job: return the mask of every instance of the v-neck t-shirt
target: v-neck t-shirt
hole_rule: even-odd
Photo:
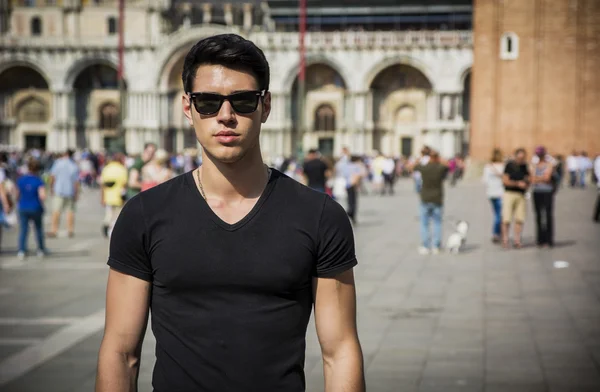
[[[357,265],[352,227],[343,208],[327,195],[309,188],[273,169],[272,174],[259,200],[246,216],[234,224],[229,224],[220,219],[201,196],[191,171],[135,196],[126,203],[112,231],[108,264],[117,271],[151,282],[151,326],[156,339],[156,362],[153,374],[154,392],[201,391],[275,391],[298,392],[305,390],[304,364],[306,331],[313,304],[313,277],[334,277]]]

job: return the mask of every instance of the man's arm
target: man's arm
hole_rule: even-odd
[[[130,172],[128,183],[129,188],[135,189],[137,190],[141,190],[142,185],[140,179],[141,181],[141,175],[140,171],[136,168],[132,168]]]
[[[95,392],[136,392],[142,344],[148,320],[151,283],[119,272],[110,268],[107,289],[105,329],[99,355]]]
[[[325,386],[325,392],[365,392],[365,385],[362,350],[358,339],[356,321],[356,298],[353,271],[350,269],[332,278],[314,278],[313,287],[315,302],[315,320],[317,333],[321,348],[324,366]]]

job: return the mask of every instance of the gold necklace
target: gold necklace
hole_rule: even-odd
[[[205,201],[206,199],[207,201],[206,196],[203,187],[203,185],[200,176],[200,168],[198,168],[197,171],[197,177],[199,185],[201,195]],[[268,180],[266,181],[269,181],[272,173],[272,169],[265,165],[267,168]]]
[[[201,196],[202,196],[205,201],[206,199],[205,193],[204,191],[200,176],[200,168],[198,168],[197,171],[197,177],[199,185]]]

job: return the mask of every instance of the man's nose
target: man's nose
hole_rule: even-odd
[[[235,121],[235,112],[232,107],[229,101],[225,100],[222,105],[218,113],[217,121],[221,122],[228,122]]]

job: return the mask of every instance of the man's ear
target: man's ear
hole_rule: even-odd
[[[263,107],[261,119],[261,122],[264,123],[266,122],[269,116],[271,109],[271,93],[267,91],[264,96],[263,99]]]
[[[189,125],[193,127],[193,109],[194,111],[193,105],[191,99],[188,94],[183,94],[182,97],[182,102],[183,112],[185,116],[188,120]]]

